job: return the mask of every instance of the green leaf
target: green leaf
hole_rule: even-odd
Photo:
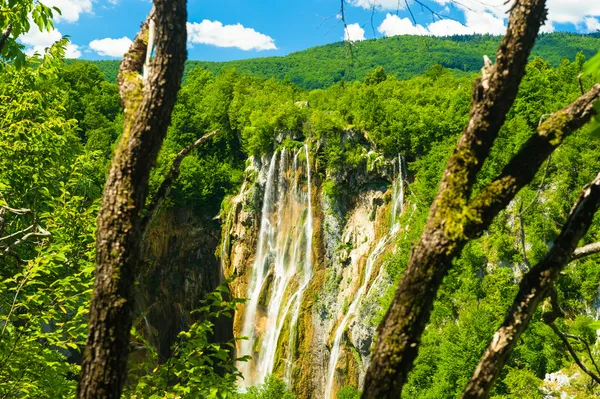
[[[592,74],[598,72],[600,69],[600,52],[597,54],[585,63],[583,67],[583,72],[587,74]]]
[[[587,326],[590,328],[594,330],[600,330],[600,321],[594,321],[596,322],[592,322]]]

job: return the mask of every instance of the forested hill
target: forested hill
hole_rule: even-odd
[[[282,57],[271,57],[225,62],[188,61],[186,67],[186,75],[193,67],[200,66],[216,74],[223,70],[235,68],[240,72],[249,73],[261,77],[273,77],[280,80],[288,80],[305,89],[325,88],[341,80],[362,80],[366,74],[378,66],[383,66],[387,73],[395,75],[401,79],[406,79],[423,73],[436,64],[440,64],[459,73],[477,71],[482,67],[482,58],[484,54],[494,58],[500,37],[488,35],[470,35],[466,36],[437,37],[401,36],[369,40],[355,43],[351,52],[348,45],[341,42],[312,48]],[[576,54],[581,51],[588,57],[596,53],[600,47],[600,33],[585,35],[565,33],[540,34],[532,56],[540,56],[554,66],[558,66],[563,58],[573,60]],[[94,61],[109,80],[115,81],[120,61]]]

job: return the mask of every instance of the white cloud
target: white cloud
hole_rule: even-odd
[[[274,40],[269,36],[258,32],[251,28],[247,28],[240,24],[230,25],[224,25],[219,21],[204,20],[199,23],[187,23],[188,33],[188,39],[191,44],[204,44],[213,45],[219,47],[238,48],[245,51],[252,50],[277,50]]]
[[[490,13],[484,12],[480,14],[470,11],[465,12],[466,20],[466,25],[454,20],[445,19],[436,21],[425,26],[419,24],[415,26],[410,18],[401,18],[396,15],[388,13],[382,24],[378,27],[378,31],[386,36],[405,35],[430,35],[437,36],[460,35],[478,33],[483,34],[487,33],[498,34],[503,34],[506,29],[503,20]]]
[[[540,28],[540,32],[543,33],[551,33],[555,31],[555,27],[553,23],[550,21],[546,21],[546,23]]]
[[[54,29],[49,32],[41,32],[36,25],[32,23],[31,28],[27,33],[23,34],[19,37],[19,41],[26,46],[26,53],[30,55],[36,52],[43,53],[44,49],[50,46],[54,43],[62,38],[62,34],[58,30]]]
[[[62,16],[55,12],[55,16],[54,20],[57,22],[63,21],[72,23],[78,21],[80,14],[92,13],[92,0],[45,0],[44,4],[50,7],[58,7],[61,11]]]
[[[547,7],[549,11],[548,18],[551,22],[565,23],[580,24],[584,21],[586,17],[600,16],[600,2],[596,0],[547,0]]]
[[[98,39],[94,40],[89,43],[89,47],[100,55],[103,56],[118,57],[122,57],[124,53],[128,50],[132,43],[132,40],[127,37],[115,38],[117,39],[110,38]]]
[[[430,35],[438,36],[459,35],[463,35],[473,33],[468,27],[455,20],[443,19],[445,20],[439,20],[432,23],[427,26],[427,31],[428,29]]]
[[[388,13],[385,19],[378,28],[379,32],[386,36],[407,35],[421,35],[428,34],[428,30],[421,25],[414,25],[412,21],[408,18],[401,18],[396,15]]]
[[[506,30],[506,26],[504,20],[504,16],[502,13],[499,17],[497,14],[486,11],[476,12],[478,11],[465,10],[465,25],[469,31],[473,33],[484,34],[488,33],[492,34],[501,35],[505,34]]]
[[[66,48],[65,58],[73,59],[80,58],[82,54],[80,50],[78,45],[73,44],[69,43]]]
[[[49,47],[62,38],[62,34],[56,29],[54,29],[49,32],[41,32],[36,25],[32,23],[29,31],[19,37],[19,41],[26,46],[25,53],[29,55],[33,55],[36,52],[40,54],[44,53],[45,49]],[[66,58],[77,58],[81,57],[81,52],[78,45],[70,43],[66,45],[66,52],[65,54]]]
[[[432,9],[444,14],[448,14],[448,5],[451,4],[464,15],[464,23],[449,20],[437,21],[424,26],[425,33],[419,33],[419,25],[415,26],[410,19],[397,17],[393,18],[388,15],[378,30],[386,35],[403,34],[428,34],[440,36],[458,34],[483,33],[502,34],[506,31],[507,13],[514,0],[505,5],[506,0],[461,0],[461,2],[455,2],[451,0],[424,0],[425,4],[429,3]],[[540,31],[547,33],[556,30],[556,24],[567,23],[573,24],[579,31],[594,32],[600,28],[600,0],[547,0],[547,8],[549,9],[548,20]],[[374,7],[383,10],[391,10],[404,9],[406,2],[395,0],[349,0],[350,5],[367,9]],[[418,12],[423,10],[412,0],[408,0],[409,6],[413,5]],[[427,9],[422,13],[427,14]]]
[[[344,32],[344,40],[347,41],[360,41],[365,40],[365,30],[357,23],[353,23],[355,24],[348,24]]]
[[[600,22],[597,18],[589,17],[584,19],[584,23],[585,21],[586,28],[588,32],[595,32],[600,30]]]

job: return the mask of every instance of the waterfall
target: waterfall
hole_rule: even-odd
[[[250,362],[241,362],[238,366],[244,377],[241,386],[246,387],[262,383],[267,375],[272,373],[278,361],[283,361],[285,374],[288,379],[291,375],[293,358],[292,349],[296,339],[296,325],[298,321],[302,297],[312,278],[312,263],[311,258],[313,229],[311,195],[311,181],[308,149],[305,145],[302,149],[295,151],[291,163],[289,151],[285,149],[273,154],[269,166],[265,188],[256,255],[247,295],[248,299],[243,324],[243,336],[248,338],[242,341],[240,347],[240,356],[251,355]],[[282,331],[287,323],[289,336],[286,342],[280,342]],[[278,348],[287,343],[287,357],[282,360]]]
[[[348,308],[346,314],[336,329],[330,354],[324,399],[331,399],[333,396],[333,386],[335,378],[335,372],[341,351],[341,347],[344,335],[350,321],[357,315],[363,300],[366,296],[365,291],[369,294],[374,284],[367,290],[371,277],[375,263],[383,253],[389,242],[394,236],[400,228],[399,218],[402,213],[404,202],[404,186],[406,175],[403,155],[398,155],[398,169],[394,161],[394,174],[392,191],[391,228],[378,242],[367,258],[363,280],[361,285],[356,293],[352,302]],[[378,279],[381,273],[374,280]]]

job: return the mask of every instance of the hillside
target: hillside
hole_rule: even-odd
[[[341,80],[362,80],[366,74],[378,66],[383,66],[388,74],[392,74],[401,79],[407,79],[423,73],[433,65],[440,64],[459,73],[478,71],[482,65],[482,55],[486,54],[492,59],[501,37],[488,35],[470,35],[466,36],[438,37],[400,36],[370,40],[354,43],[351,53],[348,46],[341,42],[311,48],[282,57],[271,57],[225,62],[187,61],[185,77],[197,65],[216,74],[223,70],[234,68],[241,72],[269,78],[273,77],[279,80],[287,80],[305,89],[326,88]],[[585,35],[565,33],[540,34],[532,56],[540,56],[554,66],[558,66],[564,58],[573,60],[576,54],[581,51],[588,57],[596,53],[600,47],[600,34]],[[109,61],[93,61],[110,81],[115,81],[118,69],[119,60]]]

